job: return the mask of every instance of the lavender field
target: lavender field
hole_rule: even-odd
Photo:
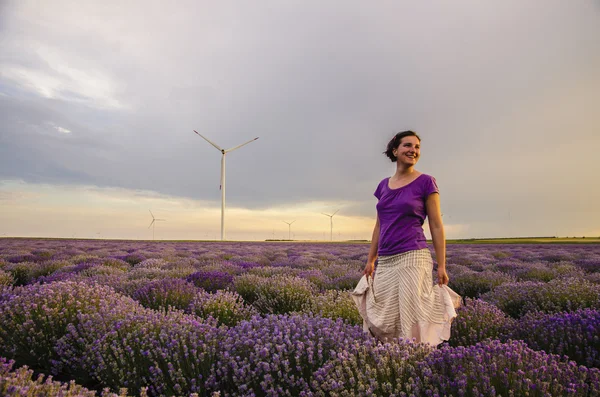
[[[218,396],[600,396],[600,244],[544,245],[448,245],[449,286],[466,299],[454,323],[451,340],[437,349],[403,340],[381,345],[362,331],[362,323],[349,293],[362,275],[369,247],[365,244],[143,242],[0,239],[0,394],[14,396],[140,396]]]

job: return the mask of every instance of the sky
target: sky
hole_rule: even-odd
[[[296,0],[218,1],[64,1],[0,0],[0,236],[150,239],[219,239],[221,210],[220,173],[221,153],[192,131],[196,130],[221,147],[229,149],[259,136],[258,140],[226,155],[226,238],[233,240],[280,238],[329,240],[370,239],[376,216],[374,191],[380,180],[393,174],[396,166],[381,153],[395,132],[410,129],[422,136],[421,157],[415,169],[434,176],[438,182],[447,238],[550,236],[600,236],[600,71],[600,0],[421,1]]]

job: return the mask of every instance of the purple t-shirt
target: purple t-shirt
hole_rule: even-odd
[[[379,184],[374,194],[379,200],[376,206],[380,224],[380,232],[378,250],[378,255],[390,256],[412,250],[427,248],[426,238],[422,227],[426,217],[426,198],[433,193],[439,193],[435,178],[426,174],[422,174],[409,184],[397,189],[390,189],[388,184],[389,178],[383,179]]]

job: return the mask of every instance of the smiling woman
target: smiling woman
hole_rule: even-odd
[[[446,270],[446,257],[445,238],[440,209],[439,192],[435,179],[414,169],[420,155],[421,139],[414,131],[405,131],[397,134],[390,140],[384,153],[391,161],[396,162],[396,172],[392,177],[383,179],[375,191],[378,200],[377,217],[368,258],[363,277],[354,292],[355,301],[364,320],[364,328],[380,339],[406,338],[437,345],[450,337],[450,324],[456,316],[455,308],[460,306],[461,298],[447,286],[449,280]],[[429,226],[437,259],[437,285],[432,285],[433,262],[422,227],[426,216],[429,220]],[[374,264],[378,260],[376,273]]]

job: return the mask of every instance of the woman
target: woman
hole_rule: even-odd
[[[374,194],[378,198],[376,223],[374,228],[370,250],[363,277],[352,294],[364,321],[364,328],[383,341],[400,337],[428,343],[435,346],[450,337],[450,324],[456,316],[455,308],[460,306],[461,298],[447,286],[449,279],[446,271],[445,238],[440,209],[439,191],[434,178],[418,171],[414,168],[420,156],[420,138],[414,131],[406,131],[396,134],[388,144],[385,154],[396,164],[396,172],[392,177],[383,179],[379,184]],[[422,227],[427,216],[438,265],[437,270],[437,284],[434,285],[432,276],[433,262]],[[378,268],[375,272],[375,260]]]

